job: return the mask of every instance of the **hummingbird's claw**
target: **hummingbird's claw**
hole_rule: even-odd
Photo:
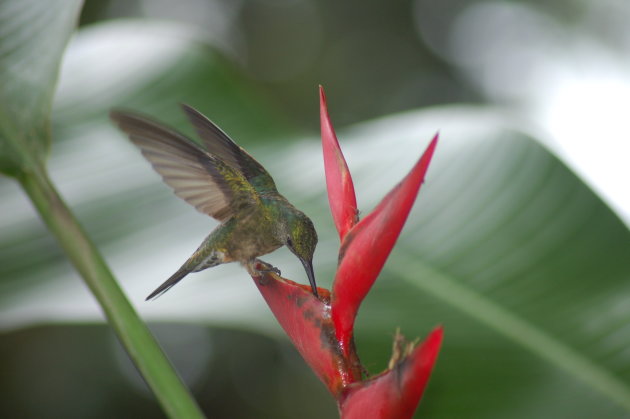
[[[256,259],[254,264],[252,264],[252,272],[257,275],[255,276],[260,276],[259,274],[270,272],[272,272],[278,275],[279,276],[281,276],[281,271],[277,268],[270,264],[263,261],[259,259]],[[262,269],[256,266],[256,263],[262,266]]]
[[[273,266],[269,265],[269,267],[267,267],[261,270],[258,271],[261,272],[272,272],[278,275],[279,276],[281,276],[281,271],[277,268]]]

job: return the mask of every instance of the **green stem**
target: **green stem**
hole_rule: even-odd
[[[42,165],[19,177],[20,182],[44,221],[55,236],[71,261],[82,276],[101,306],[110,324],[114,329],[131,358],[162,406],[167,415],[172,418],[204,418],[203,414],[151,334],[148,328],[142,321],[115,280],[104,260],[63,201],[50,180]]]

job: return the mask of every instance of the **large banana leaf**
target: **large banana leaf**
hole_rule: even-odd
[[[630,234],[625,226],[573,172],[497,109],[453,106],[406,113],[362,124],[338,133],[355,182],[360,209],[366,212],[406,173],[437,129],[442,137],[421,194],[384,271],[359,312],[356,336],[360,355],[372,373],[384,368],[395,327],[400,326],[407,336],[422,336],[439,322],[445,326],[444,348],[418,416],[503,418],[560,417],[622,417],[630,412],[630,261]],[[86,86],[97,86],[108,95],[101,101],[90,89],[72,89],[77,77],[70,67],[64,75],[54,123],[63,142],[54,148],[49,166],[53,177],[107,256],[131,298],[137,302],[144,317],[151,320],[182,321],[282,334],[242,267],[225,265],[192,276],[155,302],[141,303],[146,294],[173,272],[216,224],[173,196],[141,157],[105,119],[109,106],[123,104],[154,114],[184,129],[176,101],[193,102],[243,144],[273,175],[281,192],[313,218],[321,239],[314,263],[320,284],[328,287],[334,271],[338,242],[327,207],[321,153],[315,135],[290,135],[285,123],[264,100],[236,88],[239,75],[218,57],[205,55],[193,42],[183,43],[169,52],[170,58],[159,67],[134,68],[123,90],[106,89],[122,79],[119,73],[101,73]],[[44,322],[81,322],[101,320],[100,312],[13,185],[0,180],[0,326],[7,330]],[[266,258],[288,277],[305,282],[302,268],[288,252],[280,250]],[[91,47],[121,28],[93,28]],[[158,44],[161,36],[152,29],[136,27],[135,34]],[[329,92],[332,119],[335,113],[334,92]],[[132,60],[139,55],[131,51],[119,60]],[[269,142],[269,138],[284,134],[282,139]]]
[[[0,103],[0,173],[14,175],[44,159],[50,145],[49,120],[49,113],[58,73],[59,62],[69,37],[74,29],[82,1],[78,0],[55,0],[44,6],[36,0],[4,1],[0,2]],[[43,26],[47,27],[45,31],[32,31],[34,27],[38,28]]]

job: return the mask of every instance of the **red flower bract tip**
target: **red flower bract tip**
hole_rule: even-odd
[[[400,419],[411,418],[421,398],[428,381],[439,352],[443,336],[443,329],[439,327],[432,331],[423,343],[413,349],[409,355],[397,361],[394,366],[383,373],[368,380],[353,384],[345,397],[340,403],[341,418],[346,419],[388,419],[393,418]]]
[[[367,294],[381,270],[399,235],[414,202],[434,152],[438,138],[437,133],[424,153],[410,172],[379,204],[375,209],[351,229],[342,241],[339,257],[339,264],[333,285],[332,296],[332,318],[336,328],[337,337],[344,348],[348,348],[352,338],[353,325],[360,304]]]
[[[323,87],[321,85],[319,89],[320,95],[320,117],[322,144],[323,153],[329,202],[333,218],[341,240],[343,240],[347,232],[355,225],[358,220],[358,213],[354,188],[351,176],[344,157],[342,153],[328,113],[326,99]]]

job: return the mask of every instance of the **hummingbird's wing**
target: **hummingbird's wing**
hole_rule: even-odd
[[[140,148],[142,153],[169,186],[174,190],[175,194],[192,205],[198,210],[213,217],[222,222],[230,218],[234,213],[256,208],[260,205],[260,198],[257,192],[241,172],[206,151],[187,137],[146,117],[125,111],[113,111],[109,114],[111,118],[128,135],[132,142]]]
[[[261,193],[270,192],[276,193],[277,191],[275,184],[272,178],[262,165],[241,147],[232,140],[216,125],[201,113],[186,104],[181,105],[191,123],[193,124],[207,151],[211,154],[216,156],[241,172],[249,182],[253,185],[255,189]]]

